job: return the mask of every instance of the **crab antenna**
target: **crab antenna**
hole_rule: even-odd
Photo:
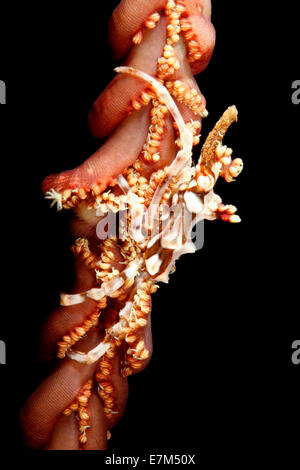
[[[157,94],[160,100],[165,103],[165,104],[172,115],[178,127],[180,134],[182,146],[185,150],[190,150],[192,147],[192,142],[193,138],[190,131],[187,127],[178,108],[166,87],[157,80],[148,74],[144,72],[131,67],[121,66],[114,69],[116,72],[123,73],[127,73],[131,75],[135,76],[151,84],[154,90]]]
[[[177,175],[187,163],[191,157],[192,153],[193,139],[193,135],[186,125],[178,108],[166,87],[157,80],[146,73],[131,67],[122,66],[114,68],[116,72],[125,73],[135,76],[151,84],[159,99],[164,102],[176,122],[180,135],[182,145],[182,149],[177,154],[175,158],[168,168],[165,181],[157,187],[150,204],[148,208],[148,228],[151,229],[161,201],[162,197],[168,186],[172,177]]]

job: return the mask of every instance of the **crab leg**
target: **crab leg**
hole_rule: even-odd
[[[109,337],[114,338],[118,337],[123,334],[130,320],[131,310],[132,312],[133,302],[129,299],[119,313],[119,321],[112,326],[107,332],[105,340],[101,341],[98,345],[87,353],[83,353],[78,351],[71,351],[71,350],[67,353],[68,357],[78,362],[86,364],[91,364],[97,361],[109,350],[112,345],[111,341],[108,341]],[[143,273],[138,276],[135,285],[131,292],[130,297],[131,299],[147,276]]]
[[[70,351],[67,353],[68,357],[78,362],[86,364],[91,364],[97,361],[108,351],[111,346],[111,342],[100,342],[95,348],[91,350],[87,353],[86,354],[81,352],[77,351],[76,352]]]
[[[141,260],[137,259],[130,262],[127,267],[123,271],[121,276],[118,276],[108,281],[102,283],[101,288],[93,288],[83,293],[77,294],[61,294],[61,305],[68,306],[82,303],[88,298],[98,301],[106,296],[111,296],[115,292],[122,287],[126,279],[134,278],[138,273],[139,268],[141,264]]]

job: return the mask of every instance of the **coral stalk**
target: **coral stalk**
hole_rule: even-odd
[[[150,361],[152,350],[151,321],[151,296],[157,291],[159,282],[167,283],[179,257],[186,253],[194,253],[197,248],[192,239],[192,228],[201,220],[220,219],[234,223],[240,220],[233,205],[224,205],[213,190],[219,175],[231,183],[243,168],[241,159],[231,160],[232,151],[222,143],[227,128],[238,118],[234,105],[227,109],[205,141],[196,164],[192,161],[193,147],[199,143],[202,120],[207,116],[206,103],[193,76],[205,68],[211,56],[215,39],[214,30],[210,22],[210,2],[193,0],[143,1],[128,0],[121,2],[114,12],[110,23],[111,45],[116,58],[125,58],[125,62],[115,69],[118,74],[95,102],[89,114],[89,125],[94,137],[108,136],[103,146],[77,168],[47,177],[43,183],[44,194],[58,210],[73,210],[72,232],[75,239],[72,246],[77,268],[77,284],[71,293],[61,293],[61,305],[49,320],[47,341],[57,345],[57,356],[60,360],[59,372],[48,380],[48,385],[65,379],[69,372],[67,394],[57,405],[51,419],[44,421],[42,445],[48,448],[65,448],[60,438],[55,439],[60,425],[73,427],[75,415],[78,425],[77,441],[71,444],[78,449],[105,448],[111,435],[110,431],[125,411],[128,389],[127,377],[144,369]],[[44,409],[40,399],[48,393],[42,384],[25,408],[25,416],[39,416]],[[73,385],[70,371],[73,367],[79,374]],[[95,435],[101,431],[103,439],[95,445]],[[25,434],[30,434],[30,420],[24,426]],[[37,447],[33,437],[29,445]]]

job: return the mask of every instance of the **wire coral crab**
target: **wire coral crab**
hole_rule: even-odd
[[[198,162],[194,165],[192,155],[193,147],[200,143],[201,119],[207,117],[206,102],[192,76],[207,66],[213,47],[213,40],[206,10],[208,2],[170,0],[148,3],[131,1],[126,3],[137,9],[136,20],[127,24],[126,41],[121,41],[116,24],[122,9],[117,11],[111,25],[113,42],[118,41],[120,57],[133,44],[133,51],[124,65],[115,69],[118,73],[108,91],[109,103],[102,96],[95,102],[89,116],[90,131],[97,137],[109,134],[109,138],[99,150],[77,168],[47,177],[42,184],[45,196],[58,210],[69,209],[74,212],[73,231],[75,241],[72,247],[80,279],[79,286],[72,293],[61,293],[61,307],[68,317],[68,328],[60,323],[61,310],[55,316],[57,340],[57,358],[88,368],[83,383],[76,383],[72,400],[64,399],[61,412],[67,417],[77,415],[79,449],[100,448],[89,444],[96,410],[90,406],[96,394],[101,400],[104,424],[108,440],[112,428],[125,410],[127,389],[127,377],[144,369],[150,360],[152,350],[151,329],[151,295],[156,292],[159,282],[167,283],[179,257],[197,250],[193,237],[193,229],[198,221],[220,219],[234,223],[241,221],[234,205],[224,205],[213,189],[219,176],[231,183],[242,170],[242,159],[231,159],[232,151],[222,143],[228,127],[238,118],[235,106],[229,107],[220,118],[202,146]],[[145,51],[152,50],[158,49],[158,59],[150,66],[144,62]],[[106,108],[111,108],[119,103],[112,120],[106,119]],[[141,3],[146,11],[139,19],[139,10]],[[54,425],[59,407],[57,403],[53,418]],[[138,129],[146,128],[146,134]]]

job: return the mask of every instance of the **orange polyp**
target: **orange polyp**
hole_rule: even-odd
[[[135,45],[136,45],[140,44],[143,38],[143,32],[140,30],[133,36],[132,41]]]

